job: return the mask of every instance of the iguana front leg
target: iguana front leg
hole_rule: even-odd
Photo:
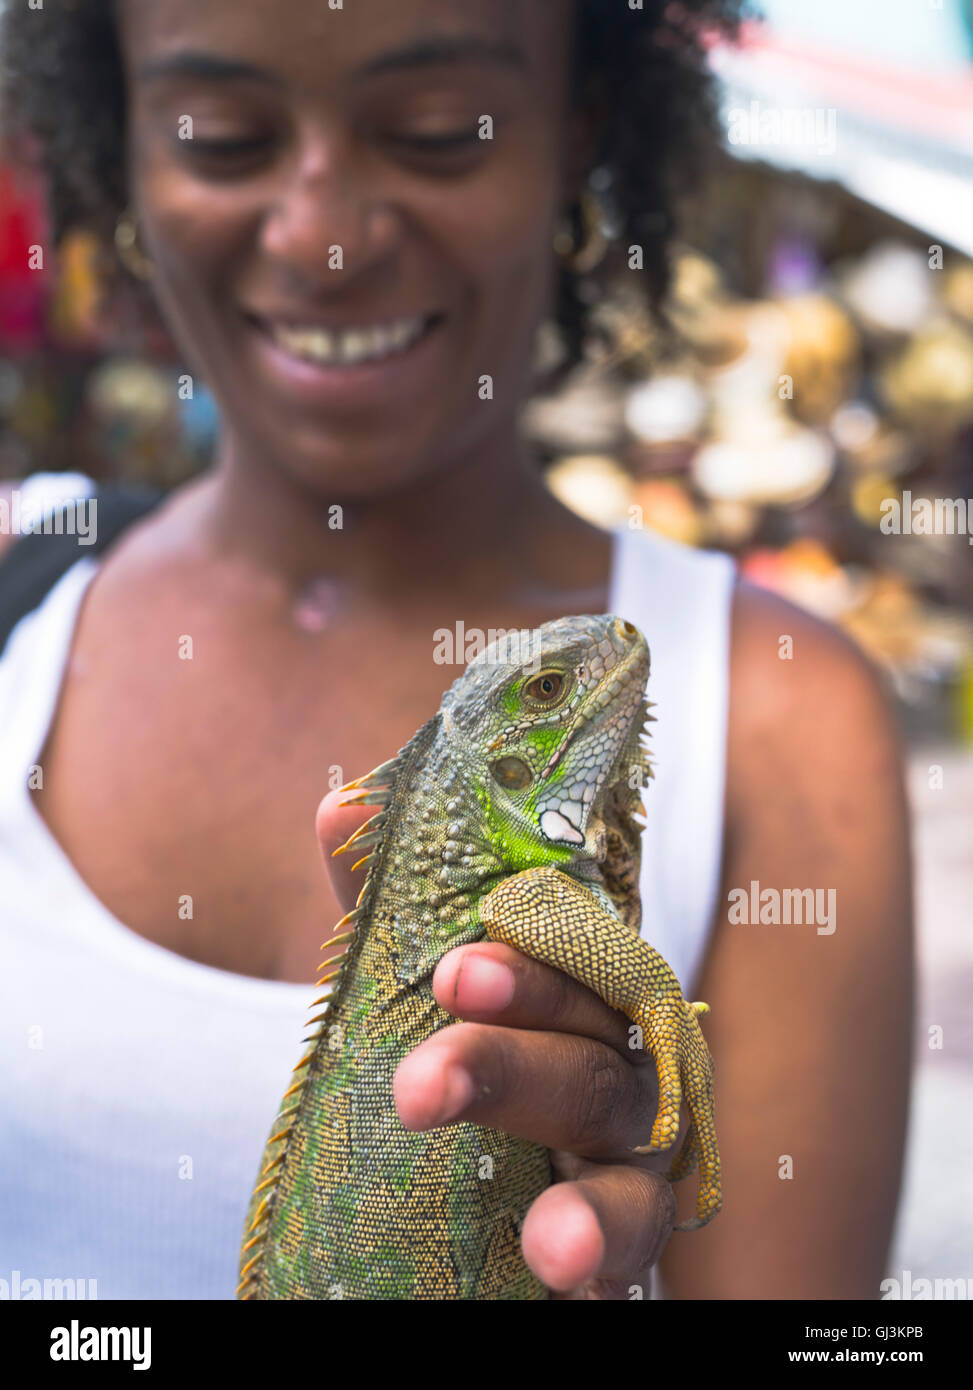
[[[670,1147],[678,1136],[681,1099],[685,1096],[692,1121],[668,1178],[675,1182],[691,1172],[699,1160],[700,1180],[695,1217],[675,1227],[678,1231],[700,1228],[715,1216],[721,1207],[720,1164],[713,1113],[713,1063],[696,1017],[708,1006],[686,1003],[675,975],[658,951],[609,913],[587,888],[554,867],[538,867],[507,877],[481,903],[481,916],[489,938],[509,945],[575,978],[642,1028],[645,1045],[655,1061],[659,1076],[659,1104],[649,1143],[634,1152],[649,1153]]]

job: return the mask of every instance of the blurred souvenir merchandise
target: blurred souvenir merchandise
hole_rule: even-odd
[[[526,416],[531,435],[550,460],[547,476],[556,495],[597,524],[650,528],[684,544],[715,547],[735,554],[743,576],[842,626],[890,675],[908,732],[973,739],[973,264],[951,253],[949,273],[930,270],[928,248],[878,217],[875,243],[857,256],[845,251],[836,217],[834,244],[815,247],[815,279],[790,295],[780,287],[780,267],[793,264],[794,232],[788,227],[768,238],[763,282],[732,282],[697,246],[681,249],[651,371],[615,364],[600,387],[598,362],[586,364],[558,397],[536,400]],[[616,290],[620,305],[628,299],[624,270]]]
[[[151,320],[118,324],[103,294],[99,268],[102,249],[89,233],[71,233],[51,258],[40,191],[18,166],[16,172],[0,162],[0,478],[19,478],[34,470],[80,471],[99,479],[124,478],[172,486],[190,476],[205,462],[215,436],[216,411],[209,393],[185,374],[165,333]],[[131,339],[132,347],[120,352],[117,347],[119,337]]]
[[[615,348],[598,349],[557,397],[534,402],[527,427],[550,461],[550,483],[561,498],[598,524],[650,528],[684,544],[721,548],[735,555],[742,575],[839,625],[888,673],[908,735],[973,743],[973,259],[973,39],[967,17],[947,0],[938,31],[916,17],[914,42],[883,38],[849,7],[830,6],[803,20],[788,0],[771,0],[770,12],[810,31],[795,38],[783,24],[750,26],[739,49],[713,54],[723,80],[726,151],[721,168],[690,209],[664,314],[648,325],[624,255],[616,264],[597,316]]]

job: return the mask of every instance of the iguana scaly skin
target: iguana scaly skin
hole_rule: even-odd
[[[701,1167],[696,1216],[679,1229],[700,1227],[720,1210],[720,1167],[713,1120],[711,1059],[696,1018],[708,1006],[687,1003],[666,961],[639,935],[640,830],[634,818],[649,767],[642,741],[650,653],[636,628],[612,616],[566,618],[539,628],[529,652],[511,638],[487,648],[445,694],[440,710],[391,761],[349,785],[350,800],[380,808],[342,848],[360,850],[368,871],[357,905],[328,942],[321,983],[337,978],[301,1061],[271,1131],[246,1224],[238,1295],[245,1299],[535,1299],[549,1296],[522,1259],[519,1232],[527,1209],[551,1180],[548,1152],[536,1144],[467,1122],[411,1133],[399,1122],[391,1086],[399,1060],[453,1019],[434,1000],[431,981],[436,964],[450,948],[486,938],[501,941],[578,979],[636,1024],[659,1070],[660,1104],[644,1153],[670,1147],[678,1136],[681,1098],[686,1097],[691,1122],[669,1178],[676,1180]]]

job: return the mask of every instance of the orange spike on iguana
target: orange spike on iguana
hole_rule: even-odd
[[[347,797],[338,804],[342,807],[372,805],[387,807],[391,801],[390,793],[385,790],[372,790],[362,789]]]
[[[333,936],[322,943],[321,950],[323,951],[330,946],[343,943],[350,942],[354,939],[355,932],[349,932]]]
[[[252,1223],[248,1229],[251,1234],[255,1231],[266,1213],[268,1202],[268,1198],[263,1198],[260,1203]]]
[[[401,753],[379,765],[370,772],[345,784],[337,789],[339,793],[364,787],[370,784],[374,785],[379,777],[395,769],[401,755]]]
[[[366,834],[361,828],[343,844],[332,852],[332,858],[337,857],[352,850],[359,845],[371,846],[379,843],[381,839],[381,830],[375,830]]]
[[[385,819],[385,812],[380,811],[375,814],[364,821],[356,830],[350,838],[348,842],[349,844],[353,843],[367,833],[380,829]]]
[[[339,932],[344,926],[356,924],[361,914],[355,909],[351,910],[335,924],[334,931]],[[322,950],[332,941],[336,939],[345,939],[332,936],[322,944]],[[353,933],[347,933],[347,939],[352,939]]]

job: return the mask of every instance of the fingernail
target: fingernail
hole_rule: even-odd
[[[445,1123],[456,1117],[471,1103],[474,1093],[473,1081],[470,1075],[463,1069],[453,1066],[447,1070],[443,1102],[439,1123]]]
[[[462,962],[456,981],[455,991],[457,1004],[461,1007],[478,1011],[491,1011],[503,1009],[512,1001],[516,984],[513,972],[507,967],[483,955],[471,953]]]

